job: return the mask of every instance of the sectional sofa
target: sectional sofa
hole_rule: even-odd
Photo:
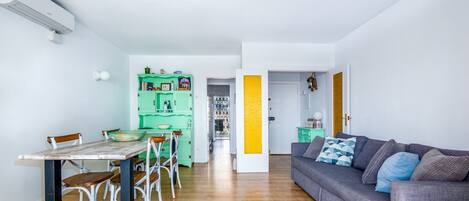
[[[302,188],[317,201],[423,201],[469,201],[469,180],[467,176],[464,182],[417,182],[405,181],[392,183],[392,189],[390,194],[377,192],[375,190],[375,185],[368,185],[362,184],[362,175],[364,170],[376,151],[386,142],[384,141],[370,139],[364,136],[356,136],[340,133],[336,137],[343,138],[357,137],[357,144],[352,167],[343,167],[317,162],[313,159],[306,158],[302,157],[310,143],[293,143],[291,146],[291,176],[294,182]],[[417,154],[421,157],[434,147],[418,144],[399,144],[394,147],[396,153],[403,151]],[[443,154],[456,156],[469,155],[469,151],[439,149]]]

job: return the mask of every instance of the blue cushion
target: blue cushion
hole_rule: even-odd
[[[354,148],[356,143],[356,139],[355,137],[347,139],[335,138],[330,137],[326,137],[323,146],[319,155],[316,159],[317,163],[318,162],[328,163],[341,166],[351,167],[353,157],[354,155]]]
[[[416,154],[405,152],[399,152],[387,158],[379,170],[377,178],[377,184],[375,190],[381,192],[390,193],[391,189],[391,183],[394,181],[405,181],[410,180],[413,173],[419,162],[419,156]]]

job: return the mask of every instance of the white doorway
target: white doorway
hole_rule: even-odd
[[[269,148],[271,154],[291,154],[291,143],[298,141],[296,128],[300,126],[300,103],[299,99],[300,91],[300,87],[298,82],[287,82],[271,81],[269,84],[269,131],[270,135],[269,140]]]
[[[235,98],[235,79],[219,79],[209,78],[207,81],[207,104],[208,120],[207,125],[208,129],[209,149],[209,153],[216,151],[221,154],[220,150],[214,150],[220,148],[226,151],[226,145],[228,145],[228,153],[235,154],[236,152],[236,128],[235,113],[236,109]],[[218,145],[225,145],[223,146],[216,146]]]

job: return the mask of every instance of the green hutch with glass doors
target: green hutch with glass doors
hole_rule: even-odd
[[[183,135],[179,139],[179,143],[178,154],[179,164],[190,167],[192,166],[193,158],[193,106],[192,75],[188,74],[139,74],[138,79],[139,83],[138,98],[139,129],[145,129],[149,134],[154,133],[158,133],[171,132],[175,130],[181,130]],[[161,153],[161,157],[169,158],[169,143],[165,143],[162,148]]]

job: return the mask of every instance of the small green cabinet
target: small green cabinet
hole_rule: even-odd
[[[193,106],[192,75],[188,74],[141,74],[137,76],[139,81],[138,100],[139,128],[144,129],[151,133],[171,132],[175,130],[181,130],[183,135],[178,140],[179,145],[178,154],[179,164],[190,167],[192,166],[193,156]],[[161,153],[161,157],[169,158],[169,143],[165,143],[162,148]],[[169,124],[170,128],[166,130],[158,129],[159,124]],[[145,154],[141,154],[140,157],[145,157]]]
[[[325,137],[325,133],[324,129],[320,128],[311,128],[303,127],[299,127],[297,128],[298,132],[298,142],[302,143],[306,142],[310,142],[317,136]]]

